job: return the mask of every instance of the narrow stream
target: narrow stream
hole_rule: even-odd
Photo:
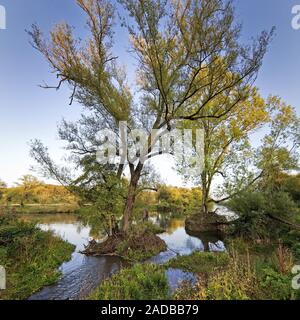
[[[39,292],[31,296],[29,300],[73,300],[82,299],[89,294],[105,279],[109,277],[121,268],[124,263],[120,258],[114,257],[87,257],[79,253],[91,238],[91,228],[82,224],[74,215],[36,215],[34,216],[26,216],[26,221],[38,221],[39,225],[42,230],[51,230],[57,235],[76,246],[75,250],[70,261],[62,264],[60,268],[62,275],[61,279],[55,284],[44,288]],[[190,236],[185,232],[184,218],[176,218],[164,215],[153,218],[153,222],[157,223],[166,229],[165,233],[159,235],[167,244],[169,250],[149,259],[150,262],[161,264],[178,255],[187,255],[195,251],[221,251],[225,250],[223,243],[214,235],[199,235],[199,237]],[[177,269],[170,269],[166,272],[169,282],[170,290],[174,292],[182,280],[195,281],[193,274],[187,273]]]

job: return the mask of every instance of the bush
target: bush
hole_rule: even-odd
[[[184,283],[175,294],[175,299],[208,300],[292,300],[300,298],[300,292],[292,289],[292,277],[291,270],[294,263],[291,251],[287,248],[280,244],[277,248],[270,245],[247,243],[240,239],[234,239],[228,247],[229,252],[227,264],[224,263],[223,267],[213,268],[204,268],[208,271],[204,274],[201,273],[197,283],[194,287],[189,283]],[[194,253],[195,260],[190,257],[185,259],[186,264],[196,265],[201,262],[196,258]],[[177,264],[178,267],[184,267],[184,264]],[[188,270],[193,270],[189,266]],[[199,271],[204,267],[199,267]]]
[[[262,291],[262,298],[270,300],[294,300],[296,297],[296,291],[292,289],[291,285],[292,281],[292,277],[291,273],[283,274],[278,272],[269,266],[262,270],[261,271],[261,278],[260,287]]]
[[[129,269],[123,269],[109,279],[103,282],[100,286],[90,298],[93,300],[164,300],[169,298],[169,291],[168,284],[164,269],[159,266],[151,264],[138,264]]]
[[[249,240],[266,239],[272,239],[279,235],[285,225],[279,223],[270,217],[287,219],[293,219],[296,215],[298,210],[296,205],[288,194],[284,192],[277,192],[271,195],[260,192],[247,192],[239,195],[233,199],[228,204],[229,206],[239,217],[234,223],[232,234],[237,237],[242,237]]]

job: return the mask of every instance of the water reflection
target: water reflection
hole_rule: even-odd
[[[188,282],[192,285],[195,285],[197,281],[197,280],[196,276],[192,273],[188,272],[185,272],[180,269],[169,268],[166,272],[166,277],[167,275],[170,291],[170,293],[173,294],[178,288],[181,284],[183,282]]]
[[[73,215],[29,215],[23,217],[24,220],[38,222],[41,229],[48,231],[51,230],[57,235],[76,246],[75,250],[70,261],[61,265],[60,269],[62,273],[62,277],[55,285],[47,287],[30,297],[30,300],[56,300],[79,299],[83,298],[90,294],[104,279],[110,276],[121,268],[124,263],[122,260],[116,257],[87,257],[79,253],[92,237],[100,239],[103,235],[95,233],[90,226],[86,226]],[[172,214],[157,214],[150,219],[167,230],[163,234],[159,235],[167,244],[168,250],[150,259],[149,262],[161,264],[179,255],[188,255],[195,251],[213,250],[214,246],[208,244],[215,243],[221,239],[216,235],[210,234],[188,235],[185,229],[185,218],[174,217]],[[181,281],[191,280],[195,281],[195,276],[177,269],[170,269],[166,272],[172,293],[178,287]]]
[[[191,235],[186,232],[185,225],[185,219],[177,217],[173,218],[172,214],[164,214],[158,216],[160,217],[151,218],[151,221],[156,223],[167,229],[164,233],[159,235],[160,238],[165,241],[169,249],[150,259],[151,262],[162,264],[175,257],[178,255],[189,255],[196,251],[220,251],[220,247],[213,244],[221,242],[221,247],[225,249],[224,245],[222,241],[221,235],[214,233],[200,233]]]
[[[89,294],[98,286],[100,282],[110,276],[121,268],[123,263],[118,257],[86,257],[78,252],[84,249],[84,245],[88,243],[91,235],[91,228],[78,221],[75,216],[67,216],[57,215],[57,221],[55,216],[26,217],[27,221],[38,221],[41,229],[46,231],[50,230],[60,237],[76,246],[75,250],[70,261],[62,264],[60,268],[62,275],[61,279],[55,285],[43,288],[41,291],[31,296],[28,300],[58,300],[79,299],[83,298]]]
[[[157,215],[151,218],[151,221],[158,224],[166,229],[165,233],[158,236],[165,241],[169,249],[150,259],[149,262],[160,264],[162,264],[179,255],[189,255],[196,251],[222,251],[226,250],[222,241],[220,241],[220,235],[215,233],[204,233],[191,235],[186,232],[185,225],[185,218],[174,217],[172,214],[165,214],[161,215]],[[189,282],[193,285],[197,280],[195,275],[191,273],[183,271],[179,269],[169,268],[166,272],[171,293],[175,292],[182,282]]]

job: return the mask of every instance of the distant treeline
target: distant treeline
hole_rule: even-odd
[[[71,193],[68,189],[62,186],[47,184],[30,175],[27,175],[22,177],[14,187],[8,187],[5,183],[0,181],[0,206],[17,207],[32,207],[33,211],[38,211],[38,205],[59,205],[61,204],[73,206],[80,202],[80,198]],[[165,211],[190,211],[194,208],[200,207],[202,194],[200,188],[191,188],[193,189],[166,186],[164,185],[157,186],[157,191],[144,191],[140,193],[136,206],[136,210],[143,209]],[[102,197],[100,193],[98,197]],[[37,205],[35,210],[35,205]]]
[[[148,209],[153,210],[164,211],[168,212],[172,211],[183,212],[189,213],[195,209],[201,206],[202,193],[200,188],[191,188],[193,189],[176,187],[167,186],[163,185],[164,186],[159,186],[157,192],[143,191],[145,192],[141,193],[136,203],[136,209],[141,208],[148,207]]]
[[[12,206],[17,205],[21,206],[37,204],[43,205],[58,204],[73,204],[77,203],[78,199],[63,186],[54,185],[50,185],[43,182],[32,176],[26,175],[21,178],[15,187],[8,188],[4,183],[0,183],[0,206]]]

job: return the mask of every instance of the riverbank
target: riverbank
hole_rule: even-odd
[[[265,243],[258,244],[247,242],[241,239],[231,239],[226,252],[219,253],[215,252],[194,252],[190,255],[177,257],[162,265],[145,264],[143,265],[137,264],[129,268],[124,269],[102,283],[89,298],[93,300],[114,300],[118,299],[127,300],[162,300],[166,299],[183,300],[300,300],[300,291],[292,289],[292,281],[294,276],[291,271],[295,261],[291,251],[285,246]],[[193,274],[194,278],[189,281],[183,281],[177,290],[172,293],[166,284],[168,283],[167,275],[170,268]]]
[[[29,298],[32,300],[103,299],[114,297],[124,297],[129,300],[139,298],[159,299],[163,296],[168,299],[221,299],[230,299],[234,300],[256,298],[295,299],[297,292],[291,291],[291,283],[292,275],[290,271],[291,262],[295,262],[295,249],[291,251],[293,240],[290,246],[286,243],[281,246],[267,242],[255,243],[248,242],[235,238],[225,240],[226,252],[209,252],[220,240],[217,236],[204,234],[190,236],[185,230],[185,218],[171,215],[164,214],[151,217],[152,222],[157,224],[157,231],[164,232],[157,235],[168,245],[166,250],[150,258],[145,262],[132,262],[137,258],[125,261],[119,257],[100,256],[94,257],[80,254],[91,237],[95,239],[102,239],[101,234],[97,235],[92,232],[92,228],[81,223],[77,216],[69,215],[48,215],[40,216],[34,215],[26,218],[40,222],[39,227],[45,231],[50,230],[76,246],[75,250],[70,261],[60,266],[62,277],[53,285],[45,287]],[[167,281],[168,292],[163,290]],[[222,284],[223,291],[218,287],[218,283]],[[249,286],[255,289],[249,292]],[[149,272],[152,267],[155,272]],[[263,286],[256,286],[259,282]],[[273,289],[267,291],[268,286]],[[202,282],[197,281],[202,278]]]
[[[79,207],[77,204],[67,204],[62,203],[58,204],[27,204],[23,206],[19,205],[0,206],[0,212],[5,212],[9,214],[16,214],[20,215],[33,214],[39,214],[43,215],[48,214],[74,214]]]
[[[30,216],[26,216],[27,221],[37,221],[41,229],[46,231],[50,230],[63,239],[68,241],[76,246],[75,250],[70,261],[63,264],[60,268],[62,276],[57,283],[43,289],[30,297],[31,300],[72,300],[85,299],[100,286],[99,285],[122,269],[127,268],[132,266],[132,261],[127,261],[116,256],[85,256],[78,252],[83,251],[88,242],[91,238],[100,240],[105,235],[95,233],[94,228],[84,223],[75,215],[34,215]],[[206,238],[203,238],[203,243],[201,236],[196,237],[188,235],[185,230],[185,217],[179,218],[178,215],[166,214],[156,214],[150,217],[151,225],[156,224],[154,231],[159,233],[159,237],[166,243],[168,248],[164,251],[148,259],[145,257],[130,257],[139,260],[143,260],[146,258],[149,264],[161,265],[178,255],[188,255],[195,251],[202,251],[207,247]],[[180,282],[191,278],[190,274],[179,271],[181,270],[169,268],[165,271],[169,288],[172,288],[172,292],[178,288]],[[216,242],[221,239],[211,237],[209,241]]]
[[[65,261],[69,260],[74,250],[74,246],[53,235],[53,233],[42,231],[33,224],[21,222],[14,216],[0,215],[0,265],[5,266],[7,277],[7,289],[0,292],[0,299],[8,300],[6,299],[20,300],[25,299],[42,288],[57,282],[61,274],[58,270],[59,266]]]
[[[219,263],[215,264],[213,268],[204,270],[199,270],[199,257],[183,257],[170,263],[178,265],[182,268],[194,269],[199,279],[195,285],[191,285],[188,283],[183,283],[181,287],[173,297],[178,300],[184,299],[199,300],[300,300],[300,291],[292,289],[292,282],[293,278],[292,269],[296,261],[290,249],[280,244],[260,243],[261,244],[246,242],[241,239],[231,239],[228,244],[228,256],[227,263],[223,265]],[[214,258],[208,258],[212,262]]]

